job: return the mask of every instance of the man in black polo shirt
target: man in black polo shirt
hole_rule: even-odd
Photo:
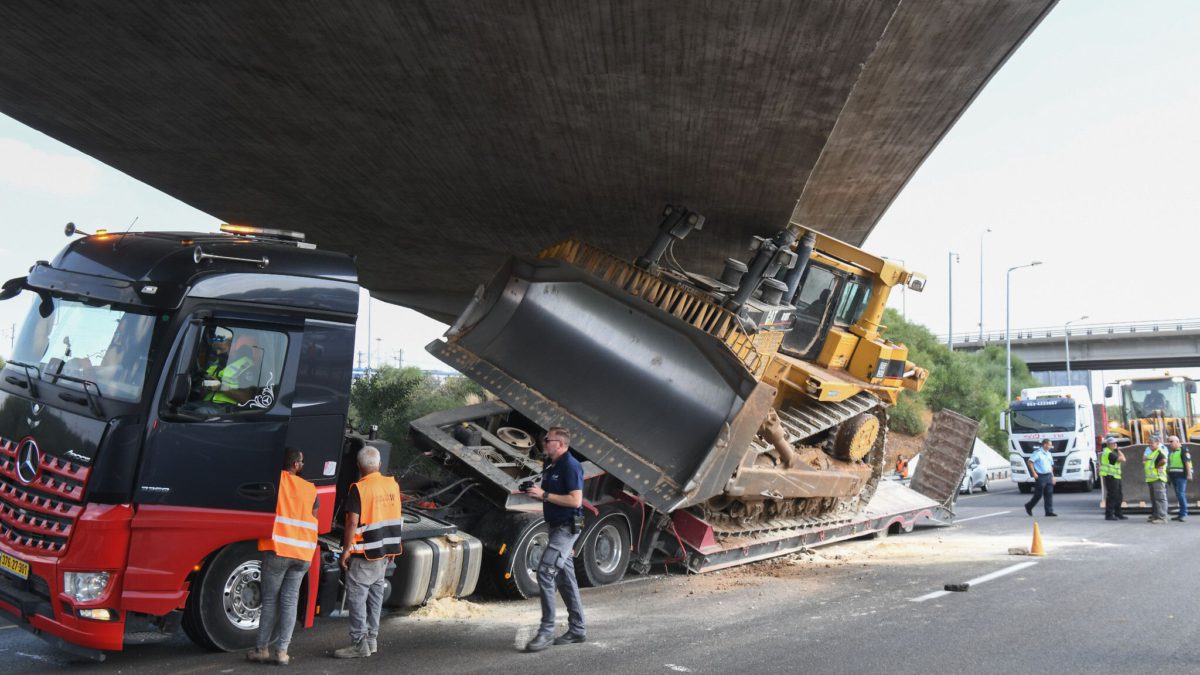
[[[572,551],[581,529],[582,511],[583,470],[580,464],[569,452],[570,436],[568,431],[560,427],[553,427],[547,431],[543,443],[548,465],[543,470],[541,485],[531,487],[528,492],[531,497],[543,501],[544,518],[548,528],[548,542],[538,568],[538,579],[541,599],[542,617],[538,633],[526,646],[527,651],[534,652],[543,650],[552,644],[559,645],[584,642],[586,634],[581,600],[575,574]],[[556,588],[560,592],[568,612],[568,631],[554,639]]]

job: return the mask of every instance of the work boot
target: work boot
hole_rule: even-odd
[[[373,638],[367,637],[365,639],[370,653],[374,655],[377,651],[377,638]]]
[[[264,647],[265,648],[252,648],[246,652],[246,659],[251,662],[260,663],[266,662],[270,659],[270,655],[268,649]]]
[[[372,655],[368,644],[366,638],[362,638],[351,646],[338,649],[333,654],[334,658],[338,658],[345,659],[367,657]]]
[[[1155,517],[1157,518],[1151,518],[1149,521],[1150,524],[1166,524],[1167,520],[1160,518]]]
[[[543,650],[550,646],[554,642],[554,638],[552,634],[545,634],[539,633],[531,640],[526,644],[525,651],[530,652],[538,652]]]
[[[581,643],[586,642],[586,636],[581,634],[575,633],[571,631],[567,631],[553,641],[554,646],[561,645]]]
[[[290,661],[290,657],[286,651],[276,651],[273,658],[269,660],[276,665],[285,666],[289,665]]]

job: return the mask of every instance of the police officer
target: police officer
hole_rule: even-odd
[[[1105,447],[1102,452],[1100,462],[1100,473],[1104,488],[1105,520],[1125,520],[1129,518],[1123,514],[1122,504],[1123,500],[1121,477],[1122,479],[1122,464],[1125,460],[1124,453],[1117,448],[1118,437],[1111,435],[1105,438]]]
[[[572,550],[581,530],[582,512],[583,468],[569,451],[570,435],[565,428],[553,427],[547,431],[543,443],[548,465],[543,470],[541,485],[530,487],[528,495],[543,502],[543,511],[549,538],[538,568],[538,580],[541,599],[542,617],[538,633],[526,646],[526,651],[534,652],[543,650],[552,644],[559,645],[585,642],[586,634],[582,604],[575,574]],[[555,592],[557,588],[568,611],[568,630],[556,639],[553,634],[555,623]]]
[[[1167,454],[1162,445],[1162,438],[1160,434],[1155,433],[1150,436],[1150,445],[1145,451],[1143,457],[1143,467],[1146,481],[1149,489],[1152,506],[1152,512],[1148,520],[1153,524],[1165,524],[1167,516]]]
[[[318,509],[316,487],[298,475],[304,464],[303,452],[290,447],[285,450],[284,464],[279,485],[276,512],[271,538],[259,540],[258,549],[263,552],[261,591],[262,602],[256,647],[247,653],[247,659],[254,662],[271,662],[286,666],[290,661],[288,650],[296,621],[298,592],[316,551],[318,530],[317,513]],[[274,646],[274,655],[268,651],[268,646]]]
[[[1044,508],[1046,517],[1056,517],[1057,515],[1053,510],[1053,491],[1056,480],[1053,471],[1053,458],[1050,452],[1053,442],[1045,438],[1039,448],[1031,454],[1028,463],[1031,476],[1035,479],[1034,494],[1030,501],[1025,504],[1026,513],[1032,516],[1032,512],[1038,501],[1044,499]]]
[[[1168,464],[1167,469],[1169,482],[1174,490],[1179,507],[1178,515],[1171,520],[1186,522],[1188,515],[1188,505],[1186,491],[1187,483],[1192,477],[1192,462],[1189,450],[1182,446],[1179,436],[1172,435],[1167,438],[1168,450]]]
[[[346,571],[346,597],[349,608],[351,645],[334,651],[335,658],[356,658],[369,656],[377,652],[380,617],[388,565],[391,559],[401,553],[402,510],[400,489],[395,479],[380,473],[381,460],[379,450],[367,445],[358,452],[357,461],[362,478],[350,488],[344,508],[346,514],[343,553],[339,562]]]

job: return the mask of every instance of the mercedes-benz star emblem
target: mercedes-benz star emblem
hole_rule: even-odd
[[[37,402],[31,402],[31,411],[32,415],[36,417],[42,412],[43,405]]]
[[[35,440],[27,437],[19,446],[17,456],[17,474],[19,479],[26,484],[31,484],[36,480],[40,472],[40,461],[41,455],[40,450]]]

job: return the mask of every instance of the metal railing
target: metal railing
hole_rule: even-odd
[[[1013,329],[1011,333],[1011,340],[1060,339],[1068,335],[1072,338],[1103,335],[1119,335],[1195,331],[1200,332],[1200,317],[1187,319],[1157,320],[1116,323],[1092,324],[1076,324],[1067,329],[1062,326]],[[979,333],[973,333],[966,335],[954,335],[954,345],[980,345]],[[1003,344],[1005,340],[1005,332],[985,331],[983,337],[983,344]],[[949,336],[940,333],[936,338],[944,344]]]

